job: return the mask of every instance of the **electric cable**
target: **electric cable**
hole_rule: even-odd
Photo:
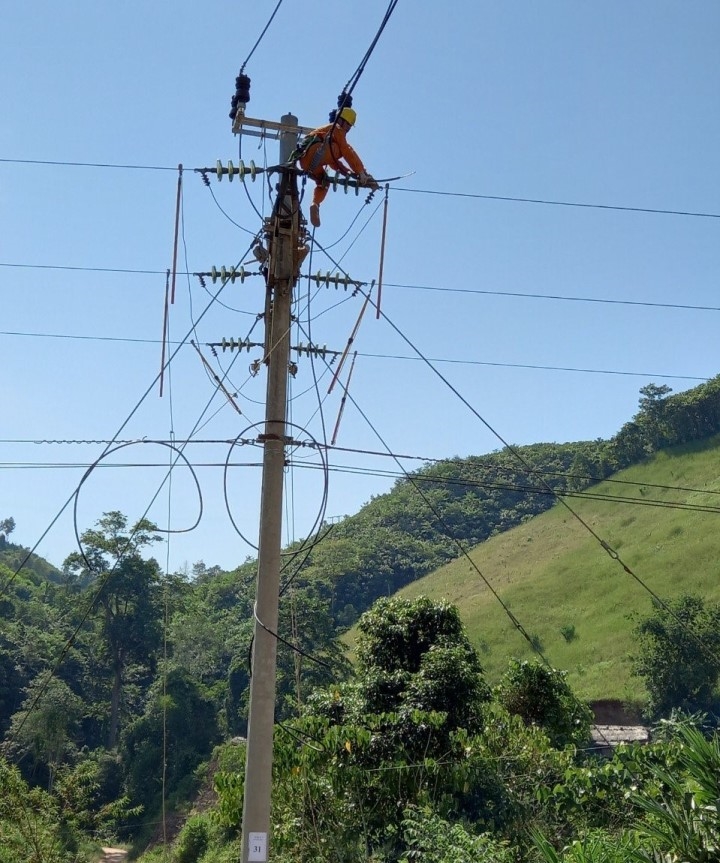
[[[351,230],[356,222],[363,213],[364,205],[358,211],[343,234],[336,240],[325,247],[330,249],[339,244],[347,235]],[[359,236],[373,217],[382,204],[382,200],[378,204],[372,214],[368,218],[367,222],[360,231],[358,235]]]
[[[328,663],[303,650],[284,638],[277,632],[274,631],[270,628],[258,617],[256,605],[253,606],[253,617],[260,627],[279,642],[290,648],[294,652],[331,671],[334,668]]]
[[[528,632],[506,602],[505,603],[475,562],[470,555],[464,543],[456,538],[450,527],[434,505],[425,494],[421,487],[414,483],[413,476],[405,471],[401,462],[395,458],[396,463],[414,489],[419,495],[447,538],[457,547],[460,553],[478,575],[520,635],[524,638],[534,653],[539,656],[544,665],[552,671],[553,667],[536,641]],[[368,426],[388,453],[393,452],[380,433],[351,394],[347,395]],[[572,697],[580,705],[579,699],[573,693]],[[604,736],[598,728],[594,726],[600,735]]]
[[[376,302],[370,299],[378,312],[378,316],[383,318],[391,328],[461,402],[510,453],[527,469],[533,469],[517,447],[511,445],[450,382],[390,318],[387,314],[379,309]],[[643,589],[650,595],[655,602],[679,624],[685,626],[664,600],[639,576],[623,561],[616,549],[596,533],[593,529],[573,508],[563,497],[556,495],[550,484],[540,476],[540,481],[574,519],[592,535],[610,558],[620,565],[625,572]],[[693,631],[688,629],[688,634],[711,659],[720,663],[720,659]],[[357,408],[356,400],[348,393],[350,399]],[[367,297],[362,288],[358,288],[359,293]],[[342,268],[334,262],[343,273]],[[343,274],[349,278],[348,273]]]
[[[410,290],[459,294],[510,297],[522,299],[537,299],[568,302],[589,303],[652,308],[697,311],[707,311],[720,312],[720,306],[699,305],[683,303],[670,303],[636,300],[626,300],[610,298],[574,296],[528,292],[495,290],[395,283],[387,282],[385,286]],[[128,275],[164,275],[166,270],[150,270],[126,268],[116,268],[0,262],[0,267],[27,269],[130,274]],[[323,249],[330,249],[344,238],[345,234]],[[184,272],[177,275],[195,275],[194,273]],[[360,209],[356,217],[363,213]]]
[[[223,479],[223,493],[227,514],[234,529],[243,541],[256,551],[258,551],[258,546],[247,538],[242,532],[238,526],[233,515],[228,495],[228,470],[230,466],[230,459],[234,449],[239,443],[244,444],[246,434],[252,429],[266,426],[264,421],[248,425],[230,444],[225,461]],[[300,549],[285,554],[295,556],[301,552],[309,538],[323,521],[327,507],[328,493],[328,469],[327,460],[324,454],[318,450],[321,459],[324,478],[321,502],[315,519],[306,539],[302,543]],[[315,440],[303,427],[285,420],[285,425],[298,429],[310,439]]]
[[[429,477],[416,473],[412,475],[414,480],[426,485],[455,486],[463,488],[478,488],[492,491],[496,490],[543,496],[572,498],[583,500],[591,500],[633,506],[653,507],[713,514],[720,514],[720,506],[715,506],[671,501],[649,498],[630,498],[617,495],[601,494],[586,490],[569,490],[559,489],[551,491],[544,487],[506,483],[495,483],[469,479],[450,479],[439,477]],[[381,471],[376,469],[336,465],[328,469],[332,473],[339,473],[399,479],[404,480],[408,478],[408,472]],[[297,462],[297,467],[312,470],[317,469],[313,465],[306,462]],[[716,494],[720,492],[709,490],[694,490],[702,494]],[[641,487],[645,486],[641,483],[637,483]]]
[[[444,357],[428,357],[429,362],[457,365],[484,366],[496,368],[525,369],[533,371],[549,371],[610,376],[633,377],[652,379],[707,382],[716,375],[679,375],[660,372],[643,372],[613,369],[601,369],[521,363],[460,359]],[[42,338],[53,338],[69,340],[150,344],[161,344],[160,339],[141,339],[126,337],[94,336],[11,331],[0,331],[0,336],[8,336]],[[363,358],[378,359],[386,359],[413,362],[425,362],[416,356],[358,351],[358,356]],[[230,310],[251,316],[256,313],[231,308]],[[317,314],[316,319],[329,310]],[[222,307],[229,308],[225,304],[219,303]]]
[[[370,45],[357,68],[346,84],[343,90],[343,95],[350,96],[361,77],[382,33],[397,5],[398,0],[391,0],[384,15],[380,25]]]
[[[459,197],[532,204],[640,213],[669,215],[700,218],[720,219],[720,213],[662,208],[654,208],[545,199],[454,192],[441,190],[417,189],[391,185],[391,189],[409,193]],[[0,158],[0,163],[71,167],[82,167],[112,169],[124,169],[158,171],[177,171],[177,166],[165,166],[80,162],[53,160],[35,160]]]
[[[404,187],[395,186],[391,187],[396,191],[440,196],[534,204],[566,207],[653,214],[720,219],[720,213],[702,212],[668,209],[575,202],[568,201],[492,195],[423,189],[415,189]]]
[[[264,221],[263,215],[258,208],[253,200],[247,185],[244,181],[242,184],[248,200],[256,214],[262,224]],[[238,156],[239,164],[242,164],[242,144],[243,136],[241,131],[238,137]],[[263,173],[263,182],[265,182],[265,176]],[[264,201],[264,194],[263,196],[262,195]]]
[[[205,184],[209,190],[212,197],[218,209],[227,220],[236,227],[245,233],[256,236],[256,233],[245,227],[233,219],[222,206],[218,200],[209,182]]]
[[[334,523],[327,526],[323,535],[318,534],[317,538],[305,548],[305,555],[300,563],[296,565],[294,570],[280,587],[279,595],[281,598],[284,594],[294,582],[304,567],[308,560],[312,551],[326,539],[336,526]],[[282,566],[280,572],[283,573],[295,559],[295,557],[289,557]]]
[[[437,286],[412,285],[393,283],[386,283],[388,287],[425,291],[433,291],[447,293],[455,293],[473,295],[498,296],[526,299],[538,299],[571,302],[582,302],[613,305],[700,311],[720,311],[720,306],[703,306],[681,303],[665,303],[649,301],[627,300],[608,298],[583,297],[496,290],[487,290],[471,288],[452,288]]]
[[[1,598],[47,535],[73,500],[75,494],[74,490],[58,511],[42,534],[23,559],[20,564],[5,581],[0,588],[0,596]],[[106,446],[106,452],[125,429],[160,379],[160,373],[158,373],[122,422],[116,432],[111,439],[111,443]],[[194,331],[195,322],[190,329],[168,357],[165,366],[167,368],[186,344]],[[226,277],[221,283],[216,293],[205,307],[198,320],[202,320],[213,305],[216,298],[221,294],[230,279]]]
[[[211,347],[218,367],[222,374],[222,381],[228,380],[228,381],[237,394],[243,393],[244,388],[255,376],[250,372],[240,386],[235,385],[229,378],[230,373],[235,363],[240,357],[241,353],[240,350],[235,354],[227,369],[223,368],[220,358],[216,351]],[[242,342],[248,343],[252,334],[260,320],[264,317],[261,313],[256,315],[255,321],[253,323]],[[242,394],[245,401],[255,404],[264,404],[260,400],[252,398],[246,394]]]
[[[246,310],[239,309],[221,301],[218,301],[218,305],[227,310],[235,313],[247,316],[254,316],[258,313]],[[210,291],[207,287],[205,279],[201,274],[193,274],[196,275],[203,290],[209,295],[211,295]]]
[[[377,213],[384,202],[380,201],[365,222],[347,248],[343,253],[338,260],[338,264],[345,258]],[[362,208],[358,214],[358,215],[362,212]]]
[[[271,24],[283,1],[284,0],[279,0],[275,8],[257,40],[250,51],[246,59],[240,69],[240,74],[242,74],[248,62],[259,45]]]
[[[694,494],[720,495],[720,490],[618,479],[613,477],[560,471],[536,469],[527,472],[531,476],[540,475],[572,480],[581,480],[589,482]],[[453,459],[399,453],[392,453],[327,444],[325,448],[332,451],[385,458],[398,458],[442,465]],[[499,488],[517,491],[528,490],[528,487],[509,484],[495,484],[478,480],[426,476],[418,474],[422,482],[466,486],[481,485],[488,488]],[[86,462],[0,462],[0,469],[19,469],[86,468],[90,465]],[[67,445],[92,445],[109,443],[105,439],[65,440],[0,439],[0,444]],[[372,476],[403,479],[406,474],[374,468],[364,468],[357,466],[337,465],[329,469],[333,472],[352,472]],[[97,466],[111,468],[163,467],[162,463],[138,462]],[[230,444],[233,440],[213,438],[175,441],[175,443],[196,444]],[[491,465],[486,468],[479,464],[475,469],[501,473],[513,473],[512,468],[500,465]],[[115,443],[174,443],[170,440],[144,438],[137,440],[119,440]],[[193,467],[224,467],[224,462],[195,462]],[[601,499],[633,502],[635,500],[616,496],[608,496]],[[547,490],[533,487],[538,494],[546,494]],[[576,494],[584,497],[586,492],[579,490]],[[231,467],[242,466],[238,463],[230,463]]]
[[[619,504],[626,506],[651,507],[711,514],[720,514],[720,506],[705,505],[679,501],[667,501],[656,498],[639,498],[595,493],[588,489],[572,490],[558,489],[554,492],[537,486],[508,483],[498,483],[469,479],[445,479],[414,474],[416,481],[429,485],[454,486],[465,488],[478,488],[491,491],[499,490],[532,495],[555,497],[560,496],[582,500],[589,500]],[[357,466],[335,465],[327,468],[328,473],[364,476],[403,480],[407,478],[405,473]],[[68,463],[0,463],[0,469],[32,469],[36,470],[89,468],[87,463],[72,462]],[[193,462],[193,468],[257,468],[262,466],[262,462],[226,462]],[[164,463],[140,462],[95,465],[95,469],[132,469],[165,467]],[[289,466],[313,470],[325,470],[323,466],[318,466],[301,459],[289,462]],[[716,495],[720,492],[710,489],[683,489],[683,487],[657,486],[671,491],[686,490],[705,495]],[[609,478],[594,480],[602,483],[626,482]],[[653,488],[652,484],[637,482],[632,485]],[[249,445],[252,441],[239,441],[234,445]],[[131,443],[149,443],[152,441],[137,441]],[[304,443],[305,446],[314,448],[312,443]],[[397,458],[409,458],[398,454]],[[397,455],[388,453],[392,458]]]

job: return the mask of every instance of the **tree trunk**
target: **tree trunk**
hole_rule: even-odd
[[[122,664],[118,658],[113,664],[113,681],[111,697],[110,714],[110,723],[108,737],[108,749],[114,750],[117,743],[119,720],[120,697],[122,685]]]

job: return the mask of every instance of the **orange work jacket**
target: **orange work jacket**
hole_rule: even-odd
[[[306,141],[311,141],[298,160],[301,168],[312,175],[322,173],[325,166],[343,173],[347,173],[347,167],[340,162],[342,158],[354,174],[365,173],[365,168],[359,156],[346,139],[346,132],[337,125],[330,123],[314,130],[307,136]]]

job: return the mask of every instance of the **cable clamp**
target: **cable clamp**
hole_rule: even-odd
[[[619,556],[618,552],[611,547],[607,541],[601,539],[600,542],[602,547],[609,555],[613,560],[619,560]]]

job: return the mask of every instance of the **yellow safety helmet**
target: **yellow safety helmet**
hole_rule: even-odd
[[[355,110],[349,107],[345,107],[340,111],[339,118],[348,122],[352,127],[356,121],[356,114]]]

